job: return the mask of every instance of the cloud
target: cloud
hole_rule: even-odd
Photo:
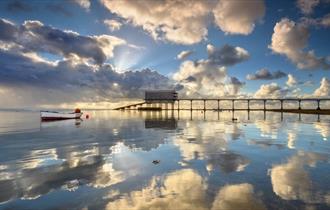
[[[77,4],[81,7],[87,10],[88,11],[89,11],[91,4],[90,0],[73,0],[73,2]]]
[[[209,5],[207,1],[174,1],[170,0],[162,1],[126,1],[106,0],[101,1],[109,11],[116,14],[129,21],[135,26],[140,26],[152,36],[156,40],[167,40],[175,43],[184,44],[192,44],[197,43],[206,38],[207,32],[207,22],[209,10]]]
[[[129,21],[132,25],[141,27],[151,35],[156,40],[164,40],[179,44],[186,44],[186,45],[198,43],[206,39],[208,31],[208,26],[212,21],[214,15],[216,24],[226,33],[241,34],[250,34],[255,26],[254,22],[261,19],[265,12],[265,8],[263,0],[245,1],[206,1],[202,0],[188,1],[175,0],[155,1],[142,0],[138,1],[101,0],[104,6],[111,12]]]
[[[8,100],[1,100],[0,106],[5,107],[13,105],[28,106],[41,105],[82,102],[112,102],[119,98],[142,98],[143,91],[147,89],[152,89],[173,88],[174,86],[168,78],[148,69],[137,71],[129,71],[122,73],[115,72],[112,66],[108,65],[96,66],[90,66],[79,61],[71,60],[66,60],[53,63],[48,63],[30,56],[3,51],[0,50],[0,64],[2,67],[0,71],[0,86],[7,91],[0,98],[11,98]]]
[[[240,81],[238,78],[234,77],[230,77],[230,80],[228,84],[227,85],[229,90],[229,94],[230,93],[233,95],[239,93],[240,89],[245,85],[245,82]]]
[[[137,71],[128,71],[123,73],[119,73],[115,71],[113,66],[105,63],[107,59],[114,56],[113,52],[116,47],[120,45],[126,45],[125,41],[119,38],[107,35],[89,36],[83,36],[71,31],[64,31],[47,26],[38,21],[25,21],[23,25],[18,26],[4,19],[0,19],[0,63],[1,67],[0,72],[0,79],[1,99],[10,98],[9,100],[0,100],[0,106],[4,107],[17,106],[29,106],[49,104],[84,102],[107,102],[116,98],[142,97],[143,90],[148,89],[175,88],[173,82],[168,78],[148,69]],[[43,53],[47,53],[60,57],[56,60],[48,60],[49,56],[44,56]]]
[[[237,78],[228,76],[226,66],[230,66],[244,61],[248,59],[249,55],[247,51],[243,48],[226,45],[221,48],[216,48],[211,45],[207,45],[208,58],[203,60],[192,61],[188,60],[183,62],[180,66],[179,70],[173,75],[173,79],[179,83],[184,86],[182,93],[189,96],[194,95],[219,96],[232,95],[236,95],[244,84],[244,83],[238,80]]]
[[[330,69],[330,64],[327,62],[325,57],[317,57],[312,50],[305,52],[304,49],[306,48],[309,36],[309,31],[305,24],[300,23],[296,23],[284,17],[280,22],[276,23],[272,37],[272,41],[269,47],[274,53],[276,53],[287,56],[289,60],[296,64],[299,69]]]
[[[111,19],[106,19],[105,21],[104,19],[104,24],[108,27],[110,31],[115,31],[120,29],[122,25],[123,24],[119,22],[119,21]]]
[[[301,21],[304,25],[309,26],[315,26],[326,27],[324,28],[330,27],[330,14],[327,14],[322,17],[318,18],[314,18],[306,17],[301,18]]]
[[[292,74],[288,74],[288,79],[286,83],[289,87],[295,86],[297,84],[297,80],[295,78]]]
[[[193,51],[189,50],[185,50],[187,51],[182,51],[177,55],[177,59],[182,60],[183,60],[193,53]]]
[[[325,26],[326,27],[330,27],[330,14],[328,14],[324,16],[321,20],[321,25]]]
[[[217,65],[227,66],[231,66],[249,59],[250,56],[248,52],[244,49],[240,47],[236,47],[228,45],[227,44],[220,48],[216,48],[212,45],[208,44],[207,47],[208,57],[211,62]]]
[[[269,70],[264,68],[265,69],[261,69],[254,74],[248,74],[246,77],[247,80],[269,80],[278,79],[286,76],[287,74],[279,70],[274,72],[270,72]]]
[[[315,90],[313,94],[313,95],[317,97],[321,97],[330,96],[330,83],[329,79],[325,78],[326,77],[323,77],[320,83],[320,87]]]
[[[91,59],[97,64],[102,64],[109,58],[113,57],[113,49],[117,46],[126,44],[126,41],[117,37],[107,35],[91,36],[83,36],[71,31],[64,31],[45,25],[39,21],[25,21],[21,26],[17,26],[3,19],[0,19],[0,41],[6,41],[4,42],[15,44],[20,50],[36,52],[44,52],[62,56],[66,58],[74,56],[77,56],[82,59]]]
[[[254,95],[254,97],[259,98],[281,98],[286,96],[289,90],[281,88],[277,83],[271,83],[269,84],[265,84],[261,85],[259,89],[258,89]]]
[[[18,32],[18,28],[16,27],[15,27],[14,23],[11,22],[5,19],[0,19],[0,40],[3,41],[10,41],[15,37],[16,37]]]
[[[314,10],[314,9],[320,2],[320,0],[297,0],[297,6],[301,11],[303,14],[308,15],[312,14]]]
[[[246,35],[250,34],[253,30],[255,26],[255,22],[262,19],[265,13],[265,4],[263,0],[243,1],[230,1],[224,0],[226,1],[219,1],[213,12],[215,18],[215,22],[223,32],[230,34],[241,34]]]

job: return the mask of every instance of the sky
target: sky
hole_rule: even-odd
[[[122,101],[141,99],[146,89],[176,89],[179,93],[179,97],[201,97],[210,98],[233,97],[272,97],[276,98],[293,97],[330,97],[330,0],[281,0],[277,1],[265,0],[157,0],[32,0],[28,1],[16,0],[1,0],[0,5],[0,108],[39,107],[69,107],[73,106],[109,108]]]

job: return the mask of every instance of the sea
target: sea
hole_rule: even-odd
[[[0,114],[0,210],[48,210],[59,209],[96,210],[144,209],[195,210],[231,210],[292,209],[303,210],[330,209],[330,116],[250,111],[221,112],[215,111],[165,111],[153,112],[98,110],[82,110],[85,114],[81,120],[72,120],[41,122],[39,111],[15,110],[2,110]]]

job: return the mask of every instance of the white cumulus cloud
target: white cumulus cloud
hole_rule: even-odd
[[[226,33],[231,34],[241,34],[246,35],[250,34],[253,30],[255,26],[255,22],[262,19],[265,13],[265,5],[263,0],[250,0],[246,1],[226,0],[221,0],[217,5],[213,11],[215,19],[215,23],[219,26],[220,29]]]
[[[307,45],[309,36],[309,31],[306,25],[301,23],[296,23],[284,17],[280,22],[276,23],[272,37],[271,45],[269,47],[273,52],[279,54],[284,55],[291,61],[296,64],[299,69],[330,69],[330,64],[327,62],[325,57],[317,57],[313,50],[304,51]]]
[[[195,61],[188,60],[183,62],[180,66],[179,70],[173,75],[173,79],[183,85],[185,94],[190,95],[224,96],[232,95],[236,95],[243,86],[245,84],[239,80],[235,77],[227,76],[227,67],[244,61],[249,58],[249,53],[245,49],[228,45],[224,45],[222,48],[217,48],[212,45],[207,45],[208,58]]]
[[[288,80],[286,82],[287,85],[291,87],[296,85],[297,84],[297,80],[296,79],[292,74],[288,74]]]
[[[132,25],[141,27],[151,35],[156,40],[164,40],[180,44],[193,44],[198,43],[207,38],[208,30],[208,26],[212,21],[214,16],[215,22],[223,32],[231,34],[250,34],[253,30],[256,22],[264,16],[265,10],[264,0],[236,1],[208,0],[196,0],[192,1],[186,0],[175,0],[153,1],[146,0],[130,1],[106,0],[101,0],[104,6],[111,12],[129,21]]]
[[[330,96],[330,83],[329,79],[328,79],[324,77],[323,77],[320,83],[320,87],[315,90],[313,94],[315,96],[319,97]]]
[[[271,83],[269,84],[265,84],[261,85],[259,89],[258,89],[254,95],[257,98],[281,98],[287,95],[288,90],[282,88],[276,83]]]
[[[206,38],[207,32],[207,22],[209,10],[209,6],[208,1],[180,1],[176,0],[156,1],[128,1],[106,0],[102,0],[102,2],[108,10],[126,19],[136,26],[140,26],[152,36],[156,40],[168,40],[172,42],[184,44],[192,44],[197,43]]]

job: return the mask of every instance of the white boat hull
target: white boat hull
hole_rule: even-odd
[[[40,112],[41,118],[41,120],[57,120],[74,119],[79,119],[84,114],[82,113],[68,113],[52,112],[42,111]]]

